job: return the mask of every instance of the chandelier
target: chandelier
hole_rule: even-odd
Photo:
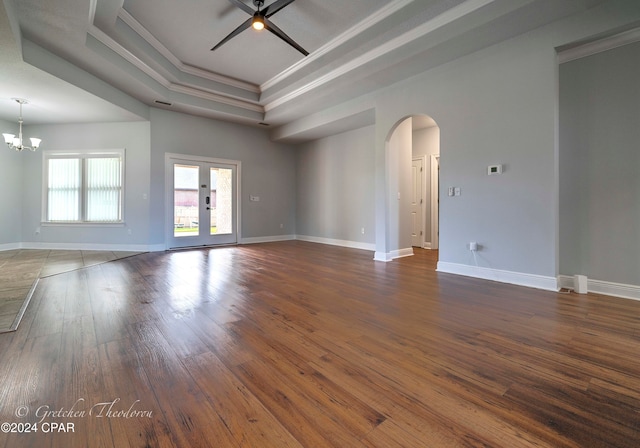
[[[21,151],[25,149],[29,150],[34,151],[40,146],[41,139],[37,138],[30,138],[31,143],[31,147],[23,145],[23,139],[22,126],[23,122],[22,115],[22,105],[28,103],[26,99],[13,98],[20,106],[20,112],[18,121],[19,125],[19,133],[17,137],[13,134],[7,133],[3,133],[4,140],[10,149],[14,149],[17,151]]]

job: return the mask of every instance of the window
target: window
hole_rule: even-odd
[[[124,149],[100,152],[89,151],[79,152],[44,152],[45,189],[44,200],[44,221],[55,223],[121,223],[122,221]]]

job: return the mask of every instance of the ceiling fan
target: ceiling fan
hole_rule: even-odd
[[[253,0],[253,4],[258,8],[254,10],[240,0],[230,0],[228,1],[247,13],[252,16],[238,27],[210,50],[215,50],[243,31],[252,27],[256,30],[266,29],[278,37],[286,42],[307,57],[309,53],[292,39],[272,22],[268,19],[273,15],[294,1],[295,0],[278,0],[263,9],[261,9],[264,4],[264,0]]]

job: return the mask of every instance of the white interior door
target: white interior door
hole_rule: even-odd
[[[172,226],[168,240],[168,248],[174,248],[223,244],[232,244],[237,242],[237,166],[233,164],[217,163],[193,160],[169,159],[167,168],[171,187],[168,199]]]
[[[411,204],[410,208],[411,218],[411,232],[412,246],[423,247],[423,191],[422,181],[423,177],[423,160],[421,158],[412,160],[411,179]]]

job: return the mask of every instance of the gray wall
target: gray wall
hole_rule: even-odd
[[[260,129],[152,108],[151,113],[151,217],[153,224],[150,237],[151,244],[163,244],[165,239],[165,153],[174,153],[242,161],[241,207],[242,219],[241,238],[253,238],[295,234],[295,154],[291,146],[271,142],[266,132]],[[260,202],[249,202],[249,195],[260,196]]]
[[[560,65],[560,273],[566,275],[582,274],[597,280],[636,285],[640,285],[640,43],[636,43]]]
[[[553,281],[558,273],[559,222],[558,137],[558,66],[555,48],[638,20],[637,8],[633,9],[633,1],[611,2],[476,52],[360,98],[342,104],[317,115],[325,119],[333,113],[339,118],[341,110],[358,110],[359,106],[375,104],[375,189],[376,257],[382,259],[405,246],[396,237],[395,224],[400,218],[394,210],[393,185],[389,185],[389,155],[387,144],[394,128],[405,117],[422,114],[431,116],[439,125],[441,136],[441,163],[440,180],[442,191],[449,186],[460,187],[462,195],[456,198],[440,194],[440,262],[474,266],[476,261],[466,245],[473,240],[481,245],[477,260],[478,266],[540,276]],[[504,164],[505,172],[499,176],[487,176],[487,165]],[[308,128],[310,116],[302,120]]]
[[[149,238],[149,201],[143,197],[149,194],[149,122],[133,122],[127,123],[76,124],[62,125],[34,125],[26,127],[26,135],[36,135],[43,139],[40,148],[37,152],[24,153],[24,182],[22,214],[23,230],[21,240],[27,244],[36,243],[54,244],[69,243],[89,245],[109,244],[114,245],[139,245],[141,249],[146,248]],[[45,226],[41,225],[41,210],[43,187],[43,151],[51,150],[108,149],[125,148],[125,196],[124,211],[125,227],[85,226],[63,225]]]
[[[558,68],[555,48],[639,20],[635,0],[610,2],[440,66],[406,80],[291,124],[291,129],[302,123],[307,129],[344,116],[344,110],[375,110],[375,127],[321,140],[302,147],[303,156],[296,158],[295,148],[268,141],[265,131],[151,108],[150,123],[52,126],[33,126],[31,130],[43,137],[43,148],[86,148],[95,145],[134,148],[135,165],[127,168],[128,196],[127,225],[132,227],[131,237],[122,229],[98,233],[91,229],[77,232],[62,228],[48,228],[39,237],[43,241],[165,244],[164,155],[168,152],[242,160],[243,164],[242,237],[252,237],[312,233],[331,238],[357,240],[358,221],[372,220],[368,205],[347,220],[322,229],[310,229],[315,220],[312,210],[298,212],[300,229],[296,229],[296,205],[311,205],[317,198],[314,187],[323,187],[321,166],[313,167],[314,156],[335,165],[344,142],[363,150],[355,141],[363,138],[372,149],[373,176],[363,171],[361,180],[373,194],[376,251],[385,255],[408,246],[396,236],[395,225],[402,225],[401,210],[394,209],[398,191],[389,174],[408,177],[410,165],[391,160],[387,144],[396,125],[406,117],[424,113],[434,118],[441,129],[441,187],[460,186],[462,197],[440,196],[440,261],[473,266],[475,262],[466,246],[469,241],[479,242],[478,264],[484,267],[554,277],[559,273],[559,231]],[[594,219],[581,208],[562,217],[563,271],[566,263],[567,272],[584,268],[570,263],[593,254],[606,258],[623,246],[610,235],[618,232],[627,244],[638,239],[637,185],[626,171],[639,163],[627,149],[622,162],[599,148],[625,147],[639,136],[618,131],[617,124],[632,121],[625,129],[638,129],[637,112],[629,97],[637,99],[637,66],[629,65],[630,73],[615,80],[609,94],[600,97],[606,112],[615,115],[618,101],[628,113],[610,121],[613,131],[594,136],[588,147],[593,153],[581,166],[598,174],[603,168],[617,175],[607,177],[607,184],[563,181],[566,191],[590,189],[589,204],[597,201],[600,208]],[[23,204],[38,204],[23,208],[21,241],[33,241],[40,218],[42,159],[40,153],[23,153]],[[639,268],[633,254],[612,261],[594,260],[586,274],[606,280],[634,283]],[[566,236],[577,216],[590,218],[579,234]],[[487,165],[502,163],[506,169],[502,176],[486,176]],[[352,172],[332,180],[334,184],[350,186]],[[601,117],[598,113],[575,125],[580,129]],[[248,194],[258,194],[262,201],[250,204]],[[627,221],[615,215],[628,208]],[[7,232],[8,241],[14,239],[15,229]],[[617,84],[628,83],[629,89],[618,89]],[[371,232],[366,232],[365,241],[370,242]],[[149,202],[141,199],[148,190]],[[306,189],[296,195],[296,187]]]
[[[35,125],[24,128],[27,135],[37,135],[43,139],[40,151],[15,154],[8,150],[0,155],[1,171],[6,171],[2,182],[11,187],[0,192],[1,223],[0,244],[21,243],[32,246],[81,245],[85,246],[116,245],[142,249],[160,249],[164,247],[165,203],[164,156],[166,152],[209,157],[240,160],[242,164],[242,238],[295,235],[295,154],[290,146],[270,142],[263,130],[176,113],[152,109],[150,122],[55,125]],[[126,148],[124,226],[87,226],[41,225],[43,162],[43,150]],[[260,195],[260,202],[249,202],[249,195]],[[27,208],[23,204],[36,204]]]
[[[389,252],[405,250],[411,250],[412,245],[411,234],[410,206],[411,188],[411,178],[410,171],[412,154],[412,117],[403,120],[395,126],[386,146],[386,153],[387,167],[386,171],[387,185],[387,240],[391,246]]]
[[[425,156],[424,175],[425,182],[424,215],[425,242],[431,242],[431,155],[438,155],[440,150],[440,132],[439,127],[435,127],[420,129],[413,132],[413,150],[412,154],[413,158]]]
[[[4,143],[4,139],[0,135],[0,176],[2,188],[0,188],[0,247],[7,244],[6,248],[21,242],[22,214],[22,198],[23,184],[22,167],[25,154],[8,149]],[[11,123],[6,121],[0,120],[0,133],[18,133],[18,128],[17,123]]]
[[[556,68],[554,45],[544,30],[502,43],[432,70],[381,92],[377,106],[378,141],[384,141],[384,135],[401,116],[426,114],[434,118],[440,127],[441,139],[441,159],[440,184],[443,192],[449,186],[461,188],[461,197],[440,196],[440,261],[459,264],[474,265],[472,254],[467,248],[467,242],[476,241],[483,247],[478,254],[478,265],[488,268],[556,277],[556,222],[557,218],[555,164]],[[486,176],[487,165],[505,163],[505,173],[500,176]],[[391,244],[385,251],[398,249]],[[385,182],[379,174],[377,182]]]
[[[374,160],[373,156],[374,144],[374,127],[370,126],[306,143],[298,147],[296,168],[297,178],[296,199],[297,221],[297,233],[301,235],[371,244],[375,242],[374,225]],[[364,226],[365,234],[360,233]]]

